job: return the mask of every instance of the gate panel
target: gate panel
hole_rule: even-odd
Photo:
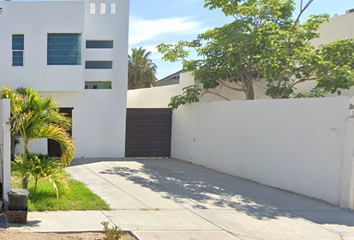
[[[171,138],[172,116],[172,110],[169,108],[127,108],[126,131],[126,138],[125,157],[170,157],[171,153]]]

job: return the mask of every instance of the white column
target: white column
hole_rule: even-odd
[[[2,149],[1,153],[2,155],[1,157],[3,161],[3,197],[5,201],[5,206],[7,206],[8,200],[7,192],[11,187],[11,143],[10,130],[10,126],[6,124],[6,123],[10,117],[10,100],[8,99],[2,99],[4,100],[0,100],[0,122],[3,127],[2,130]]]

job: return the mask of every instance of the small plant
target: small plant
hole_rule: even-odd
[[[105,236],[104,240],[118,240],[123,236],[123,232],[119,227],[115,226],[111,228],[109,227],[109,223],[107,222],[103,222],[101,223],[104,227],[106,238]]]
[[[34,195],[37,191],[38,179],[45,179],[51,183],[55,191],[58,199],[59,195],[59,188],[61,188],[66,195],[70,190],[67,178],[68,174],[67,175],[61,163],[54,158],[45,155],[39,154],[35,154],[31,152],[28,152],[28,159],[25,164],[23,160],[23,156],[19,155],[15,155],[15,159],[12,163],[12,167],[15,171],[19,171],[21,173],[22,177],[26,177],[28,179],[31,175],[34,179]]]

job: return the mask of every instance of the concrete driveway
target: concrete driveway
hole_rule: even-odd
[[[138,236],[145,240],[160,239],[166,239],[170,240],[181,239],[207,240],[211,239],[224,240],[240,239],[245,240],[313,240],[317,239],[326,240],[354,240],[354,212],[338,208],[329,204],[227,175],[198,166],[173,159],[131,160],[76,159],[71,167],[66,169],[75,178],[87,184],[89,188],[109,203],[113,211],[103,211],[98,213],[124,229],[131,230]],[[85,213],[80,213],[84,219]]]

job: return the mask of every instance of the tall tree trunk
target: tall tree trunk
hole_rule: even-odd
[[[23,161],[23,165],[25,166],[27,165],[28,151],[28,143],[25,143],[24,141],[24,146]],[[23,173],[22,180],[22,188],[23,188],[27,189],[28,187],[29,177],[28,173]]]
[[[16,135],[12,135],[11,138],[11,160],[13,160],[15,155],[16,141]]]
[[[245,92],[247,101],[248,100],[254,100],[255,98],[254,87],[252,82],[251,81],[246,81],[245,83],[246,90]]]

